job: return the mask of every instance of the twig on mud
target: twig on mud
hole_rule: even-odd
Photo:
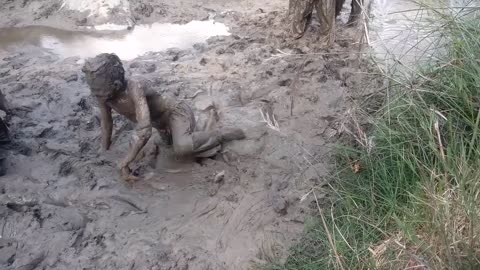
[[[290,109],[290,116],[293,116],[294,104],[294,100],[293,96],[290,96],[290,102],[291,100]]]
[[[294,80],[292,84],[291,85],[292,92],[291,97],[290,95],[291,101],[290,116],[293,116],[294,100],[294,96],[295,98],[297,91],[298,93],[298,89],[297,85],[300,79],[300,77],[304,69],[308,58],[305,58],[302,63],[298,69]]]
[[[137,203],[136,203],[129,199],[118,195],[113,195],[109,198],[122,202],[123,202],[131,206],[136,209],[142,214],[147,213],[147,210],[142,208],[143,207],[138,206]]]
[[[318,199],[314,190],[313,188],[312,191],[312,192],[315,198],[316,203],[319,213],[321,217],[322,223],[328,239],[330,245],[334,253],[337,265],[341,268],[340,269],[344,270],[344,268],[341,259],[338,254],[337,250],[334,245],[333,239],[331,234],[326,223],[326,221],[322,210],[319,204]]]
[[[301,197],[300,202],[301,203],[307,199],[310,194],[314,191],[313,187],[309,192],[305,194]]]

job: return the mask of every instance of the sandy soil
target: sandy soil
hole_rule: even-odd
[[[213,103],[219,108],[219,125],[240,127],[246,130],[248,139],[224,145],[222,153],[212,159],[183,163],[176,162],[168,145],[162,146],[159,160],[152,159],[153,142],[149,142],[143,160],[138,163],[138,172],[147,176],[145,180],[132,184],[119,181],[115,163],[126,153],[133,126],[118,115],[114,118],[115,132],[112,150],[100,154],[98,107],[89,95],[77,58],[62,59],[38,48],[27,46],[0,52],[0,88],[14,108],[14,114],[8,120],[16,145],[9,158],[8,176],[0,178],[0,269],[251,269],[257,264],[285,260],[287,248],[301,237],[305,216],[317,208],[311,197],[300,203],[300,198],[314,186],[326,189],[329,179],[332,146],[339,134],[352,97],[375,83],[364,74],[364,63],[358,59],[355,30],[339,28],[337,43],[327,50],[317,36],[318,25],[314,25],[303,39],[294,42],[285,34],[287,1],[224,1],[218,0],[198,1],[188,0],[178,1],[132,1],[130,9],[136,23],[163,22],[187,22],[193,19],[204,19],[213,14],[232,29],[232,36],[212,38],[205,44],[199,44],[193,49],[151,53],[124,63],[130,74],[148,79],[157,91],[187,100],[195,109],[200,124],[207,118],[204,109]],[[4,26],[39,24],[74,29],[80,24],[88,25],[92,19],[84,14],[58,9],[62,3],[53,1],[1,0],[0,24]],[[274,114],[279,128],[274,130],[264,122],[260,112],[261,108]],[[322,204],[328,201],[328,194],[318,193]]]

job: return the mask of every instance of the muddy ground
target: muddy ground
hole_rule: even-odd
[[[334,47],[327,49],[317,37],[318,25],[314,25],[302,40],[290,40],[286,32],[286,8],[289,1],[191,1],[131,1],[135,23],[166,22],[187,22],[193,19],[205,19],[212,15],[231,28],[232,36],[212,38],[190,50],[171,50],[151,53],[124,63],[130,74],[148,79],[156,90],[188,101],[195,109],[200,125],[206,117],[205,108],[214,103],[219,109],[219,125],[240,127],[246,130],[248,139],[227,144],[215,158],[182,163],[176,161],[169,146],[163,144],[158,160],[152,158],[153,142],[149,142],[143,159],[137,163],[136,170],[147,178],[129,185],[119,179],[115,164],[126,153],[134,125],[115,115],[114,144],[108,153],[100,153],[99,112],[86,86],[78,58],[61,59],[53,53],[31,46],[20,46],[11,51],[0,50],[0,87],[14,110],[8,121],[15,143],[8,160],[8,174],[0,179],[0,269],[252,269],[255,265],[285,260],[288,248],[300,238],[306,216],[317,209],[312,197],[301,203],[300,198],[315,186],[327,191],[333,146],[340,133],[353,100],[375,85],[358,53],[358,30],[340,27]],[[59,9],[56,1],[1,0],[1,26],[39,24],[74,29],[80,24],[88,24],[85,15]],[[264,122],[260,112],[261,107],[273,113],[278,121],[278,129],[271,128]],[[318,194],[322,203],[328,202],[328,195]],[[215,177],[224,171],[224,178]]]

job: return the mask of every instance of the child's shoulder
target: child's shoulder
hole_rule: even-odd
[[[141,76],[132,76],[127,79],[127,82],[129,90],[133,90],[133,88],[140,90],[140,89],[144,91],[145,94],[153,93],[154,84],[152,81]]]

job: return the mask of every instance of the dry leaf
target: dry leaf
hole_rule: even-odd
[[[361,171],[361,167],[359,162],[357,161],[353,161],[355,162],[352,162],[350,166],[352,170],[355,174],[360,172]]]

